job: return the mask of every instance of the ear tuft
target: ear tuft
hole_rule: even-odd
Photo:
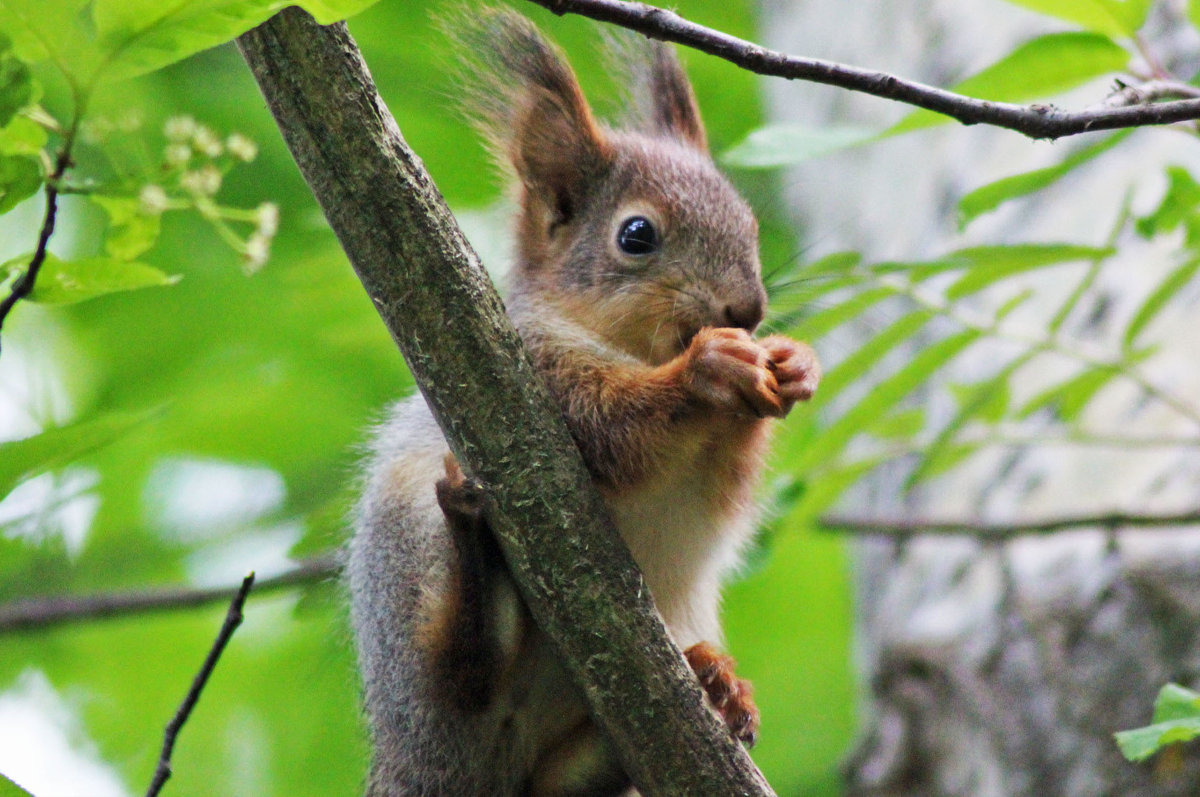
[[[664,42],[648,42],[644,59],[637,76],[637,101],[652,132],[673,137],[698,150],[707,153],[707,138],[692,88],[673,49]]]
[[[604,171],[610,159],[610,147],[595,120],[571,69],[559,52],[526,18],[506,9],[485,9],[468,18],[465,14],[443,24],[458,41],[465,60],[459,79],[474,122],[485,133],[500,164],[514,172],[524,189],[525,203],[539,205],[540,214],[545,214],[550,225],[569,221],[593,181]]]

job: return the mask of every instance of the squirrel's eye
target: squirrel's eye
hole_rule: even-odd
[[[617,241],[620,248],[625,254],[637,256],[651,254],[659,248],[659,241],[658,234],[654,226],[647,218],[640,216],[635,216],[623,221],[617,235]]]

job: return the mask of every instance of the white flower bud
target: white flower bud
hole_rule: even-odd
[[[193,118],[189,116],[179,116],[168,118],[164,124],[164,134],[167,139],[174,143],[181,143],[185,142],[191,138],[197,129],[197,124]]]
[[[254,160],[258,153],[257,145],[250,139],[238,133],[233,133],[226,140],[225,145],[230,154],[239,160],[246,162],[250,162]]]
[[[164,151],[164,159],[167,164],[171,166],[178,166],[186,164],[192,157],[193,152],[190,146],[184,143],[169,144]]]
[[[258,270],[266,263],[269,256],[270,243],[268,238],[255,233],[248,238],[243,256],[244,265],[248,273],[252,273]]]
[[[156,216],[162,214],[167,208],[169,200],[166,191],[160,186],[156,184],[146,184],[139,193],[140,210],[143,214]]]
[[[213,131],[208,127],[201,125],[194,130],[192,137],[192,143],[197,151],[211,158],[219,157],[224,150],[223,144]]]
[[[222,180],[222,176],[219,170],[210,164],[198,170],[188,171],[180,176],[180,186],[190,193],[202,196],[213,196],[219,191]]]
[[[256,210],[257,234],[267,239],[273,238],[278,230],[280,215],[278,206],[273,203],[267,202],[259,205]]]

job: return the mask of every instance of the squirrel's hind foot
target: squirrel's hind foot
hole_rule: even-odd
[[[759,712],[753,700],[751,682],[737,677],[734,672],[735,663],[733,658],[716,650],[709,642],[701,642],[689,647],[685,654],[686,659],[702,685],[712,706],[724,720],[732,735],[748,747],[754,746],[760,721]]]

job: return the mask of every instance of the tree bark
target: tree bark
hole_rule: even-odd
[[[293,7],[246,34],[238,41],[289,147],[362,282],[401,351],[463,468],[485,485],[490,500],[489,518],[535,620],[557,645],[564,664],[585,693],[597,724],[609,735],[634,783],[647,795],[770,795],[762,776],[707,705],[695,679],[666,632],[637,569],[614,527],[556,408],[535,371],[490,282],[417,156],[406,145],[343,24],[321,28],[305,13]]]

